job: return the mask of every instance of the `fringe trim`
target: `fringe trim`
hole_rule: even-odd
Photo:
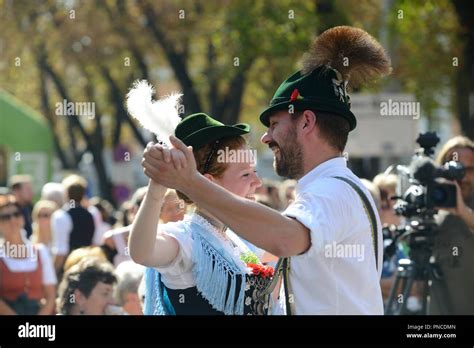
[[[246,275],[241,273],[238,266],[228,260],[201,235],[195,232],[193,236],[194,242],[193,246],[195,265],[193,269],[193,273],[195,277],[197,289],[201,294],[211,305],[215,310],[223,312],[227,315],[243,315]],[[235,299],[238,276],[242,277],[239,293],[237,301]],[[230,280],[230,287],[225,286]]]

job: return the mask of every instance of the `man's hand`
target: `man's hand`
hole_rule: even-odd
[[[145,149],[142,164],[145,174],[156,183],[185,192],[187,184],[188,186],[194,177],[199,174],[196,168],[196,164],[193,153],[192,147],[188,147],[174,136],[170,136],[170,140],[174,148],[169,149],[159,144],[155,144],[149,143]]]

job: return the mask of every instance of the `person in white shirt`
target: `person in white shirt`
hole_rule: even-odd
[[[383,303],[379,284],[382,258],[382,243],[381,226],[373,200],[358,178],[347,168],[346,161],[342,156],[350,131],[356,127],[356,118],[350,110],[350,101],[346,88],[349,81],[356,83],[389,73],[390,63],[382,47],[365,30],[349,27],[336,27],[326,31],[317,38],[305,60],[302,69],[283,82],[276,92],[268,108],[260,116],[261,121],[268,129],[261,139],[274,153],[274,165],[278,175],[297,180],[296,198],[282,214],[257,203],[237,197],[207,180],[197,172],[191,149],[174,137],[169,137],[174,147],[169,149],[157,144],[146,147],[143,163],[146,175],[159,184],[176,189],[210,212],[241,237],[281,258],[286,272],[278,305],[274,309],[274,314],[334,314],[383,315]]]
[[[66,195],[67,203],[53,213],[51,220],[51,224],[53,233],[53,248],[55,269],[60,275],[65,260],[68,254],[73,250],[79,247],[93,245],[94,235],[96,232],[96,224],[92,215],[83,205],[85,195],[87,187],[87,180],[77,175],[68,175],[62,182]]]

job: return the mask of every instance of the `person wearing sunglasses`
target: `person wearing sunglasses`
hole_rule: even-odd
[[[457,136],[450,139],[444,144],[437,157],[437,164],[442,165],[449,161],[458,161],[464,166],[465,173],[462,179],[454,183],[457,190],[457,208],[440,209],[436,218],[438,226],[435,238],[434,253],[438,265],[443,276],[434,280],[430,289],[431,304],[428,314],[457,315],[474,314],[474,302],[471,297],[474,292],[474,275],[472,268],[474,261],[474,214],[472,210],[474,206],[474,141],[464,136]]]
[[[46,246],[42,244],[34,244],[22,238],[22,229],[24,224],[23,215],[13,195],[0,194],[0,230],[5,242],[0,248],[0,315],[48,315],[53,314],[56,285],[57,281],[51,257]]]

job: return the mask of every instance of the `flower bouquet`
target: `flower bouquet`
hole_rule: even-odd
[[[262,264],[261,262],[255,254],[251,252],[248,252],[241,255],[241,260],[247,265],[247,270],[245,300],[245,311],[247,314],[260,315],[266,315],[268,311],[270,295],[263,295],[263,291],[269,286],[272,281],[274,273],[274,267]]]

